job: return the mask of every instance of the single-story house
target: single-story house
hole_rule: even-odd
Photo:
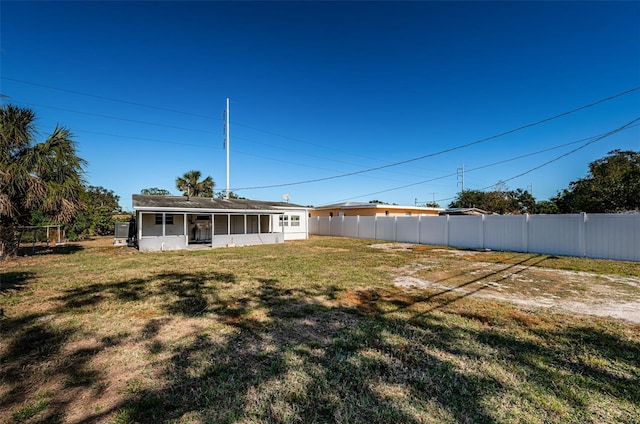
[[[492,215],[494,212],[490,212],[477,208],[473,207],[471,208],[452,208],[441,211],[439,215],[469,215],[473,216],[482,215]]]
[[[329,217],[352,216],[424,216],[428,215],[433,216],[438,216],[439,212],[443,211],[443,208],[412,206],[405,206],[374,203],[347,202],[311,208],[309,212],[309,217]]]
[[[192,246],[203,246],[218,247],[281,243],[287,240],[308,238],[307,216],[309,210],[302,206],[281,202],[271,202],[242,199],[219,199],[199,197],[143,195],[132,195],[135,216],[137,245],[140,251],[153,251],[186,249]]]

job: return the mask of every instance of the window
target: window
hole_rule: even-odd
[[[406,212],[405,213],[406,216],[411,216],[412,214],[412,212],[408,211]]]
[[[300,226],[300,216],[296,215],[292,215],[290,220],[291,222],[291,226]]]
[[[171,214],[166,214],[165,217],[165,224],[168,225],[173,225],[173,215]],[[162,225],[162,218],[163,214],[159,213],[155,213],[155,224],[158,225]]]
[[[288,226],[288,219],[289,217],[285,215],[281,215],[279,218],[279,225],[280,227],[284,226]]]
[[[388,216],[389,215],[389,211],[385,211],[385,216]]]

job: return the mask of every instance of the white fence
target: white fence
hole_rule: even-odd
[[[424,244],[443,245],[464,248],[488,249],[633,261],[640,261],[640,214],[590,214],[583,213],[560,215],[526,215],[438,216],[375,217],[309,217],[309,234],[338,236]]]

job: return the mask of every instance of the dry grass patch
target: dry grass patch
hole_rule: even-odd
[[[637,263],[617,267],[627,283],[618,283],[608,277],[586,279],[596,265],[573,259],[569,270],[582,279],[573,283],[561,272],[551,285],[543,258],[504,253],[480,260],[477,252],[454,256],[446,248],[405,246],[400,249],[372,249],[372,241],[314,237],[305,241],[277,245],[203,251],[142,254],[127,248],[113,248],[104,238],[3,263],[0,297],[5,314],[0,323],[0,423],[63,423],[348,422],[352,423],[531,422],[634,422],[640,414],[640,327],[623,321],[564,314],[559,310],[503,303],[473,295],[487,293],[529,297],[537,286],[569,302],[591,296],[595,287],[610,290],[625,284],[620,296],[629,301],[638,300]],[[420,281],[438,280],[439,285],[399,287],[393,283],[400,276]],[[502,278],[502,292],[487,283]],[[613,269],[607,261],[602,269]]]

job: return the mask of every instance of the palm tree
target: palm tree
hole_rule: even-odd
[[[82,207],[81,197],[84,181],[82,175],[86,162],[76,155],[76,145],[69,130],[59,126],[41,143],[36,143],[35,113],[30,109],[7,105],[1,107],[0,118],[0,256],[12,254],[17,250],[16,227],[27,220],[33,211],[38,210],[53,221],[59,223],[68,222]]]
[[[176,186],[178,190],[182,191],[185,196],[208,197],[213,197],[213,189],[215,184],[211,176],[207,176],[204,180],[200,181],[199,180],[201,176],[201,172],[196,170],[192,170],[185,173],[183,176],[176,179]]]

